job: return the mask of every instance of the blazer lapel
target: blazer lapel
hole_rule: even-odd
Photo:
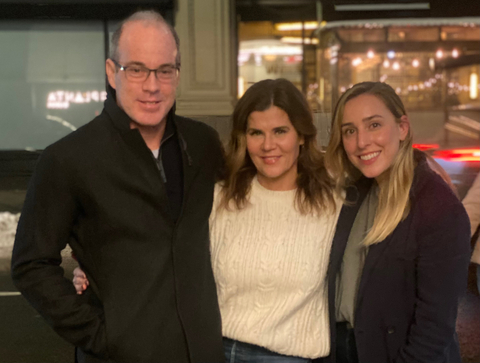
[[[387,247],[392,238],[392,234],[383,241],[375,244],[369,247],[368,253],[365,259],[365,263],[362,272],[359,289],[358,290],[356,306],[355,310],[359,310],[358,309],[362,301],[364,291],[368,281],[371,276],[374,269],[376,265],[384,257]]]
[[[363,269],[357,296],[357,299],[355,311],[355,316],[357,316],[357,312],[361,305],[366,287],[370,279],[377,264],[381,261],[385,259],[390,255],[395,253],[394,244],[396,240],[406,241],[406,235],[408,232],[408,228],[403,227],[408,224],[410,219],[408,215],[406,220],[401,221],[397,226],[392,234],[391,234],[384,240],[369,247],[368,253],[365,259],[365,263]]]

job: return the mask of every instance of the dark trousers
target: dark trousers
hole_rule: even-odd
[[[354,331],[347,322],[336,323],[336,363],[358,363],[357,349],[356,347]]]

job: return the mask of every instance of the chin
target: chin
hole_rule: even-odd
[[[379,173],[374,170],[370,170],[363,167],[357,167],[359,166],[355,167],[367,178],[376,178],[376,177],[381,174]]]

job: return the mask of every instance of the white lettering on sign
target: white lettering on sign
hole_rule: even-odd
[[[73,91],[57,90],[49,93],[47,97],[47,109],[68,109],[71,103],[78,104],[82,104],[94,102],[102,102],[106,100],[107,95],[106,91],[100,91],[96,90],[83,92],[79,91]]]

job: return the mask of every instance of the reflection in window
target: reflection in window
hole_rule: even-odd
[[[42,149],[86,123],[101,112],[105,97],[104,52],[104,38],[102,22],[20,21],[2,21],[0,28],[0,80],[0,102],[1,116],[0,149],[6,150],[33,149]]]

